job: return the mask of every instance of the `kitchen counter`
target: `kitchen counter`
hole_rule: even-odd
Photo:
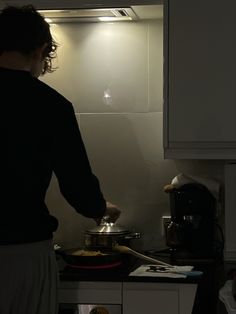
[[[65,264],[60,267],[60,281],[97,281],[120,282],[155,282],[178,283],[198,283],[201,279],[202,275],[190,275],[185,278],[171,278],[165,277],[133,276],[129,276],[130,272],[136,269],[143,264],[148,264],[143,261],[132,256],[124,256],[121,265],[113,268],[107,269],[82,269],[74,267],[70,267]]]
[[[123,262],[120,266],[114,268],[103,270],[90,270],[72,268],[67,265],[60,265],[59,301],[60,305],[59,314],[70,313],[90,313],[87,309],[88,307],[99,306],[109,310],[109,313],[138,314],[144,314],[148,308],[148,314],[156,314],[156,308],[160,313],[171,314],[191,314],[193,307],[197,289],[198,283],[201,279],[201,276],[190,276],[186,278],[174,278],[129,276],[130,272],[136,269],[144,263],[140,260],[131,256],[125,256]],[[114,307],[114,312],[109,309]]]
[[[135,296],[142,292],[153,306],[158,302],[158,307],[168,298],[174,298],[169,301],[179,308],[177,314],[202,314],[205,309],[207,313],[216,314],[218,296],[217,279],[218,274],[221,268],[221,261],[213,259],[190,260],[182,259],[170,262],[174,265],[190,265],[194,266],[194,270],[198,270],[202,271],[202,275],[194,276],[188,276],[185,278],[178,278],[129,276],[129,274],[143,264],[147,264],[144,261],[129,255],[124,255],[123,262],[120,266],[114,268],[102,270],[91,270],[71,268],[67,266],[64,262],[60,261],[60,294],[61,302],[65,302],[69,297],[70,302],[76,302],[80,303],[84,301],[88,304],[93,300],[85,297],[88,295],[94,295],[94,301],[112,304],[112,303],[119,304],[123,307],[123,313],[136,314],[145,312],[139,312],[140,303]],[[169,257],[157,255],[158,256],[151,256],[170,264]],[[175,307],[171,307],[169,313],[167,310],[165,313],[175,314]],[[111,295],[111,299],[101,299],[103,294],[107,295]],[[184,304],[188,298],[190,303]],[[99,293],[99,300],[95,297]],[[133,304],[139,304],[136,308]],[[129,309],[134,307],[135,311]],[[81,301],[80,295],[83,296]]]

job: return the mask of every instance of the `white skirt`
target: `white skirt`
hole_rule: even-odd
[[[58,314],[57,295],[58,277],[57,264],[53,247],[52,240],[48,241],[45,241],[27,244],[13,245],[0,245],[0,314]]]

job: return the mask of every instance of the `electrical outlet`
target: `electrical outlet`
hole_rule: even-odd
[[[171,221],[171,216],[165,215],[163,216],[162,217],[162,228],[161,233],[163,237],[166,236],[166,231],[168,226]]]

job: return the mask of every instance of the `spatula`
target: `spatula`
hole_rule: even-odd
[[[142,254],[126,246],[124,246],[116,244],[116,245],[113,246],[113,250],[117,251],[121,253],[130,254],[139,258],[143,260],[145,260],[151,263],[159,264],[164,265],[170,267],[174,267],[174,266],[156,259],[150,257]]]

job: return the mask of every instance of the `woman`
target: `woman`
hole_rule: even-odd
[[[99,182],[91,169],[72,105],[69,101],[56,91],[38,79],[39,75],[53,71],[52,60],[55,56],[57,46],[51,35],[49,25],[33,6],[7,7],[0,12],[0,73],[1,95],[1,176],[2,180],[0,214],[1,212],[0,227],[0,314],[52,314],[57,313],[57,271],[52,241],[53,235],[58,226],[57,218],[50,215],[44,200],[53,171],[57,177],[61,192],[66,199],[76,211],[86,217],[93,218],[98,223],[104,215],[108,215],[111,221],[116,221],[120,214],[120,210],[113,204],[106,202],[100,189]]]

